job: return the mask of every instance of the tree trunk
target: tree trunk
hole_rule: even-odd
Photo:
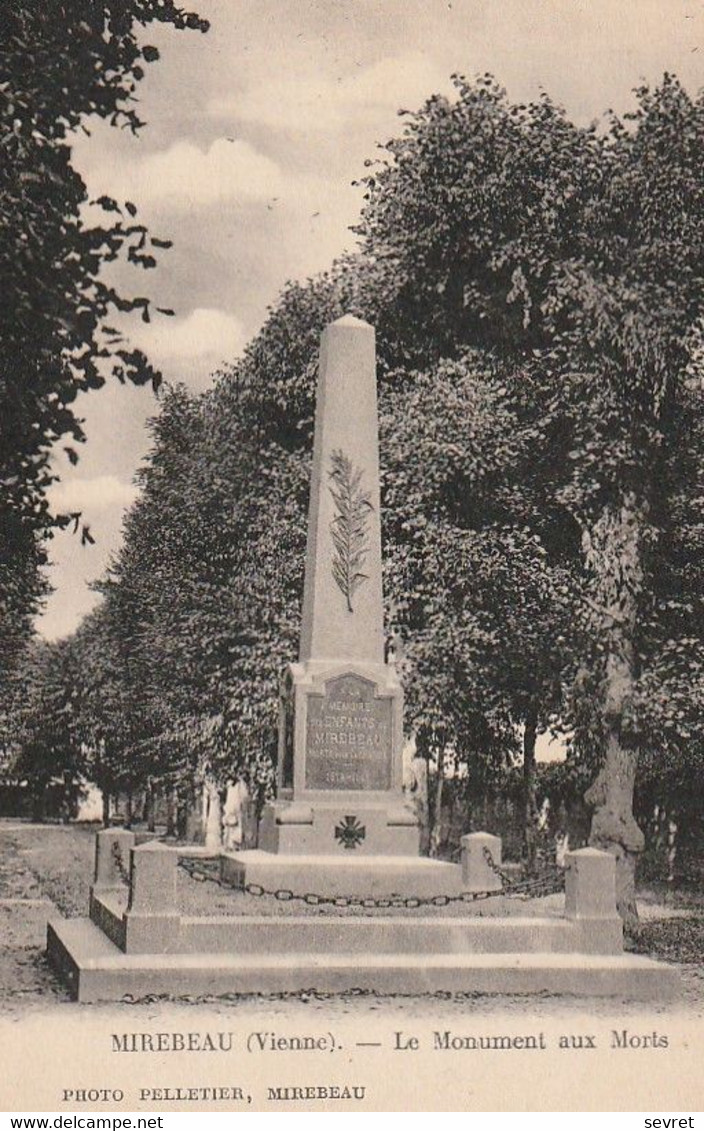
[[[252,832],[253,838],[252,843],[247,847],[257,848],[259,840],[261,820],[265,805],[267,804],[267,794],[265,788],[260,784],[255,787],[250,787],[252,807],[251,811],[252,817]]]
[[[70,771],[64,770],[62,780],[61,819],[64,824],[70,823],[72,816],[72,799],[73,777]]]
[[[465,821],[463,833],[469,833],[476,831],[474,827],[474,814],[475,804],[469,792],[470,788],[470,782],[468,781],[466,786],[467,792],[465,799],[464,808]]]
[[[43,823],[46,815],[46,798],[47,782],[40,781],[32,796],[32,821],[36,823]]]
[[[429,855],[430,843],[430,824],[428,778],[428,760],[422,756],[416,756],[413,760],[412,766],[415,785],[413,796],[415,812],[419,823],[420,838],[419,849],[420,854],[425,856]]]
[[[607,507],[585,539],[587,562],[596,579],[596,601],[592,605],[598,617],[597,634],[606,654],[603,685],[602,719],[605,742],[604,762],[597,778],[585,795],[586,803],[593,807],[590,841],[591,846],[610,852],[616,858],[616,890],[618,911],[626,923],[633,923],[638,918],[635,894],[635,871],[637,855],[644,849],[644,837],[633,816],[633,801],[638,752],[632,742],[624,741],[625,722],[632,695],[635,676],[635,636],[638,600],[643,581],[641,557],[642,520],[633,493],[628,493],[618,508]]]
[[[256,806],[254,798],[248,793],[242,808],[242,849],[252,849],[257,847],[257,843],[258,823],[256,815]]]
[[[110,792],[106,789],[102,789],[102,821],[103,827],[108,828],[110,825]]]
[[[169,784],[166,791],[166,836],[174,838],[176,834],[176,807],[175,788]]]
[[[535,751],[537,732],[537,708],[532,704],[526,714],[523,739],[523,760],[524,856],[525,866],[528,873],[535,872],[537,860],[538,834],[538,811],[536,798],[537,786]]]
[[[441,846],[442,830],[442,811],[444,776],[444,748],[440,743],[437,748],[436,774],[433,809],[433,823],[430,838],[429,856],[437,857]]]
[[[616,896],[619,913],[626,923],[637,922],[638,915],[635,894],[635,872],[637,856],[644,848],[644,837],[634,818],[632,809],[637,759],[636,752],[623,748],[615,735],[609,734],[604,764],[596,780],[584,796],[587,803],[594,807],[589,843],[594,847],[610,852],[616,858]]]
[[[675,883],[677,854],[678,846],[677,841],[678,825],[675,819],[673,818],[668,821],[668,852],[667,856],[668,870],[667,881],[671,891]]]
[[[145,821],[149,832],[155,832],[156,803],[155,792],[155,787],[151,777],[147,783],[145,799]]]
[[[175,820],[176,826],[176,834],[179,839],[183,840],[187,838],[189,805],[188,799],[181,794],[177,794],[176,801],[176,816]]]

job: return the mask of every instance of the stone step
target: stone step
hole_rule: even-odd
[[[353,914],[344,917],[331,915],[281,916],[181,917],[175,949],[181,952],[235,952],[241,955],[268,952],[280,954],[394,953],[449,954],[475,953],[587,951],[593,953],[622,953],[621,921],[591,922],[589,926],[565,918],[452,916],[368,916]]]
[[[312,953],[363,952],[384,953],[405,952],[428,953],[502,952],[578,952],[612,954],[622,952],[622,925],[618,917],[588,920],[557,915],[500,917],[471,914],[365,914],[359,911],[345,915],[328,912],[324,913],[261,915],[178,916],[168,929],[168,950],[175,953],[217,952],[245,954],[268,952],[283,954],[299,952]],[[121,950],[159,951],[163,949],[148,932],[136,941],[126,930],[125,901],[121,893],[93,893],[90,918]]]
[[[192,954],[123,954],[87,919],[50,922],[47,943],[48,958],[67,981],[74,997],[83,1002],[110,1001],[154,995],[185,996],[294,992],[314,989],[319,992],[342,993],[358,990],[386,994],[420,994],[438,992],[502,994],[526,994],[543,993],[667,1000],[677,994],[678,982],[676,969],[640,956],[532,953],[438,954],[401,953],[397,954],[356,953],[314,954],[305,953],[267,954],[206,953]]]
[[[462,870],[459,865],[426,857],[383,855],[276,854],[256,849],[221,855],[221,876],[223,881],[239,889],[249,884],[259,885],[270,891],[289,890],[297,894],[311,893],[328,897],[391,897],[395,896],[428,898],[440,894],[457,895],[464,889]],[[493,890],[501,890],[501,881],[496,877]]]

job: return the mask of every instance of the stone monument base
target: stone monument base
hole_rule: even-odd
[[[297,855],[273,854],[259,849],[221,855],[221,879],[235,888],[243,889],[248,885],[259,885],[268,891],[289,890],[299,894],[311,893],[326,897],[346,896],[378,898],[385,897],[413,897],[430,898],[439,893],[456,895],[464,890],[461,866],[423,857],[385,855],[381,856]]]
[[[256,852],[224,856],[222,866],[234,881],[244,879],[304,899],[287,909],[263,896],[261,914],[237,913],[237,894],[232,893],[233,913],[208,917],[184,914],[180,906],[178,858],[191,852],[154,841],[139,845],[128,831],[109,829],[97,835],[95,876],[90,899],[90,918],[52,921],[48,925],[47,957],[79,1002],[132,1000],[149,995],[197,995],[299,992],[314,988],[321,992],[373,991],[378,994],[445,992],[478,993],[561,993],[665,1000],[677,995],[677,968],[622,952],[622,924],[616,912],[614,859],[607,854],[588,848],[568,854],[564,899],[542,908],[543,914],[481,915],[482,902],[473,911],[474,897],[503,899],[495,865],[500,861],[500,841],[482,832],[463,837],[461,865],[401,857],[285,857]],[[305,906],[307,890],[316,896],[326,882],[334,893],[370,899],[370,909],[358,904],[352,912]],[[407,883],[413,895],[440,902],[419,908],[416,913],[393,907],[370,910],[379,892],[403,894]],[[444,907],[453,890],[469,893],[468,906]],[[251,880],[257,867],[285,869],[278,874]],[[125,865],[129,855],[129,878],[125,883]]]
[[[275,824],[276,806],[271,806],[272,819],[266,831],[271,836],[281,836],[285,845],[295,844],[298,851],[273,851],[269,846],[272,842],[265,838],[265,848],[220,854],[220,879],[238,890],[255,884],[269,892],[285,891],[313,897],[412,898],[428,899],[465,893],[499,893],[503,886],[497,867],[501,865],[501,839],[483,832],[468,834],[461,839],[461,864],[417,856],[416,849],[418,831],[415,817],[402,805],[394,812],[384,808],[356,810],[356,816],[344,815],[335,807],[308,809],[303,806],[293,804],[280,807],[287,822],[294,814],[295,822]],[[346,834],[353,838],[356,829],[366,829],[368,823],[373,833],[369,840],[345,839]],[[328,847],[336,841],[331,834],[337,820],[338,850],[332,854]],[[315,834],[322,836],[329,850],[321,853]],[[312,842],[310,851],[304,852],[306,829]],[[369,852],[369,843],[383,848],[379,853]],[[397,851],[387,850],[385,835]],[[300,834],[300,839],[288,837],[292,829]]]
[[[338,859],[343,860],[348,856],[378,857],[382,855],[418,857],[419,832],[417,818],[404,804],[367,806],[337,801],[333,804],[317,803],[313,805],[300,802],[279,802],[265,806],[260,825],[259,846],[265,853],[302,856],[317,853],[328,856],[336,851]]]
[[[260,952],[152,953],[125,954],[88,918],[49,923],[48,957],[67,985],[73,998],[82,1002],[133,1000],[150,995],[203,995],[301,992],[313,987],[320,993],[371,992],[378,994],[476,993],[487,994],[562,994],[664,1001],[678,996],[678,978],[675,968],[636,955],[532,952],[463,952],[425,953],[421,946],[404,953],[369,952],[365,929],[354,921],[358,946],[349,951],[266,953],[273,946],[271,919],[257,922]],[[351,921],[330,919],[330,927]],[[413,923],[419,944],[426,942]],[[327,931],[329,944],[335,931]]]

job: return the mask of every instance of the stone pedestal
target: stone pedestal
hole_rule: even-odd
[[[290,666],[285,679],[281,704],[280,801],[266,808],[260,828],[259,848],[269,852],[299,854],[418,855],[418,829],[415,816],[404,803],[402,788],[402,693],[394,669],[388,665],[345,661],[310,661]],[[287,763],[287,746],[294,754]]]
[[[565,912],[568,917],[578,919],[610,919],[618,917],[616,901],[615,870],[615,858],[608,853],[589,847],[566,853],[565,902]]]
[[[176,870],[178,857],[170,848],[157,841],[151,841],[131,850],[130,888],[129,903],[123,918],[124,928],[124,947],[126,952],[165,953],[177,949],[177,945],[180,916],[178,911]]]
[[[96,833],[95,850],[94,880],[90,893],[98,893],[119,889],[126,880],[130,867],[130,855],[135,843],[135,834],[122,828],[107,828]]]
[[[604,947],[604,940],[609,939],[616,952],[621,950],[623,943],[623,925],[617,909],[616,896],[615,859],[608,853],[588,847],[567,853],[565,859],[566,868],[565,885],[565,916],[575,923],[580,935],[580,948],[586,953],[592,953]]]
[[[471,892],[498,892],[502,890],[502,883],[500,875],[496,869],[501,866],[501,838],[481,831],[461,837],[461,861],[463,884],[463,890]]]

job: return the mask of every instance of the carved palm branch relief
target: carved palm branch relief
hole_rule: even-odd
[[[368,577],[363,568],[369,550],[368,533],[369,513],[374,509],[369,494],[362,489],[363,470],[354,467],[351,460],[340,450],[331,453],[330,489],[337,512],[331,523],[331,533],[334,549],[332,572],[335,581],[346,599],[348,610],[354,612],[352,601],[355,593]]]

